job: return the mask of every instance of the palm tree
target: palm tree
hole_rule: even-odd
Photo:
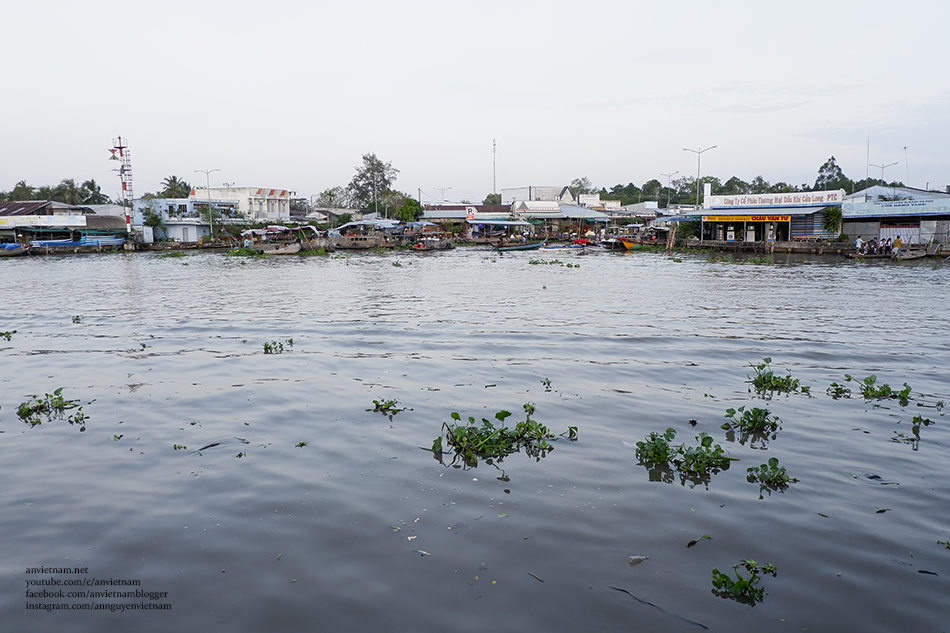
[[[81,203],[83,199],[83,193],[73,179],[63,179],[60,184],[53,189],[53,198],[61,202],[72,205],[77,205]]]
[[[93,178],[82,183],[80,187],[83,199],[82,204],[109,204],[111,201],[108,196],[101,193],[100,187]]]
[[[162,182],[164,189],[159,194],[160,197],[169,198],[187,198],[192,190],[192,186],[177,176],[173,175],[165,178]]]
[[[27,184],[26,181],[20,180],[8,194],[8,199],[11,201],[27,201],[36,199],[36,188]]]

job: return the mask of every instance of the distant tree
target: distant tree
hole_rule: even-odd
[[[407,197],[399,207],[398,206],[395,212],[395,217],[402,222],[410,222],[419,220],[423,214],[423,209],[417,200]]]
[[[310,206],[308,198],[294,198],[290,200],[290,210],[294,212],[301,213],[305,214],[310,212]]]
[[[371,209],[378,212],[382,194],[390,190],[399,171],[388,162],[384,163],[372,153],[362,155],[363,162],[362,166],[356,168],[356,173],[349,184],[348,189],[360,209]]]
[[[817,178],[814,185],[814,190],[818,191],[842,189],[847,191],[853,189],[854,184],[850,179],[846,177],[841,168],[837,165],[835,157],[831,156],[819,169]]]
[[[83,198],[82,203],[94,205],[103,204],[108,204],[111,202],[110,198],[102,193],[100,187],[93,178],[82,183],[80,187]]]
[[[52,199],[61,202],[72,205],[79,205],[83,199],[83,193],[80,188],[73,179],[64,179],[52,190]]]
[[[641,190],[643,194],[643,198],[651,200],[659,200],[660,195],[664,188],[662,184],[656,179],[651,179],[643,184]]]
[[[8,194],[8,199],[11,201],[27,201],[36,199],[36,188],[27,184],[24,180],[20,180]]]
[[[750,184],[742,180],[735,175],[723,184],[720,190],[720,195],[739,195],[748,194],[750,191]]]
[[[640,201],[642,196],[642,190],[632,183],[630,183],[625,186],[618,184],[612,187],[605,195],[612,199],[619,200],[623,206],[636,203]]]
[[[352,221],[352,215],[348,213],[344,213],[336,216],[333,222],[334,226],[340,226],[344,224],[348,223]]]
[[[396,210],[403,205],[408,196],[401,192],[389,189],[379,194],[377,202],[378,207],[385,218],[392,218]]]
[[[156,196],[163,198],[188,198],[192,189],[191,185],[177,176],[172,175],[167,177],[162,182],[163,188]]]
[[[760,175],[754,178],[750,184],[750,194],[758,194],[769,193],[770,189],[770,184]]]
[[[484,199],[482,204],[487,205],[501,205],[501,194],[492,193],[487,195]]]
[[[314,202],[314,206],[321,208],[350,208],[352,205],[351,197],[347,189],[342,187],[337,186],[325,190],[318,195]]]
[[[47,185],[46,186],[42,186],[36,189],[34,195],[32,199],[37,200],[45,200],[49,201],[54,199],[54,189]]]
[[[768,193],[791,193],[801,190],[797,187],[783,182],[779,182],[774,184],[769,187]]]
[[[568,188],[572,194],[576,197],[581,194],[590,194],[596,191],[591,182],[586,176],[572,180]]]
[[[144,213],[143,225],[152,227],[153,231],[153,234],[159,231],[165,232],[165,228],[162,221],[161,215],[155,212],[151,209],[147,209]]]

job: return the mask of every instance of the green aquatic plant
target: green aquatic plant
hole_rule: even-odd
[[[800,386],[800,381],[792,377],[790,372],[785,376],[777,376],[770,366],[771,358],[765,357],[761,364],[749,363],[754,370],[756,375],[750,377],[746,382],[752,385],[756,393],[775,392],[787,393],[800,390],[803,393],[809,393],[810,387],[804,386]]]
[[[917,414],[912,420],[911,430],[910,434],[906,434],[900,431],[894,431],[895,436],[893,441],[910,443],[914,451],[918,450],[920,439],[920,426],[929,426],[935,423],[928,418],[924,418]]]
[[[651,432],[644,441],[637,442],[636,456],[640,461],[648,464],[659,465],[669,464],[677,450],[670,446],[670,442],[675,438],[676,432],[673,428],[668,428],[665,433],[661,434]]]
[[[845,377],[848,382],[852,381],[859,385],[862,396],[867,400],[897,399],[902,407],[907,405],[912,393],[912,389],[907,383],[903,383],[903,389],[897,390],[893,389],[889,384],[885,383],[878,384],[876,376],[872,374],[861,380],[856,380],[851,376],[846,374]]]
[[[663,434],[651,432],[645,440],[637,443],[636,455],[641,464],[651,469],[651,480],[667,482],[672,482],[673,472],[668,468],[671,463],[679,473],[683,484],[687,479],[693,483],[708,483],[711,475],[729,468],[730,462],[736,459],[726,456],[720,444],[713,444],[713,438],[703,431],[694,438],[700,443],[696,446],[679,445],[674,447],[670,444],[675,437],[676,431],[669,427]]]
[[[393,263],[392,261],[392,266],[396,267],[400,267],[403,265],[398,261],[394,261]]]
[[[725,455],[721,445],[713,443],[713,438],[704,432],[696,436],[699,446],[689,447],[682,446],[678,448],[677,453],[672,462],[682,473],[704,477],[724,469],[728,469],[730,462],[734,459]]]
[[[171,251],[165,252],[160,254],[159,257],[166,258],[180,258],[185,256],[185,253],[181,251]]]
[[[326,256],[328,253],[324,247],[319,247],[315,249],[311,249],[301,250],[297,255],[304,256]]]
[[[72,317],[72,322],[76,324],[82,323],[83,317],[82,315],[75,315],[73,316]]]
[[[300,447],[305,447],[309,444],[305,441],[301,441],[296,444],[295,447],[302,448]]]
[[[173,450],[183,450],[187,449],[187,446],[178,444],[173,444]]]
[[[501,424],[497,425],[483,417],[478,425],[474,417],[468,417],[467,423],[463,423],[460,415],[456,412],[451,413],[452,422],[443,423],[442,432],[433,442],[430,450],[441,463],[447,446],[455,453],[450,465],[455,465],[458,460],[462,461],[461,467],[476,468],[480,460],[493,466],[511,454],[522,451],[538,461],[553,449],[552,442],[558,438],[545,426],[531,418],[535,411],[534,404],[524,403],[525,420],[517,423],[513,428],[506,427],[506,420],[513,414],[504,410],[497,412],[494,417]],[[577,427],[571,426],[561,436],[573,441],[577,439]]]
[[[950,550],[950,541],[937,541],[937,544],[944,546],[944,548]]]
[[[546,392],[550,392],[551,390],[551,382],[549,378],[543,378],[545,379],[541,379],[541,382],[544,387]]]
[[[264,354],[282,354],[284,350],[283,344],[277,341],[270,342],[265,342],[263,345]]]
[[[751,467],[747,469],[748,474],[747,478],[750,483],[759,483],[769,490],[784,491],[790,483],[796,482],[799,480],[789,476],[784,467],[779,466],[779,461],[776,457],[771,457],[767,464],[763,464],[757,467]]]
[[[770,433],[780,428],[780,419],[771,415],[769,410],[755,407],[750,410],[746,411],[744,405],[737,410],[732,408],[727,409],[725,417],[732,421],[725,423],[720,426],[726,430],[733,430],[737,429],[747,433]]]
[[[72,425],[78,425],[81,431],[85,431],[85,422],[88,418],[83,412],[78,400],[69,400],[62,395],[63,389],[61,386],[51,394],[47,393],[41,398],[35,395],[30,396],[30,400],[20,404],[17,410],[18,418],[34,427],[42,423],[44,418],[48,421],[56,419],[64,419]],[[76,409],[75,413],[67,415],[66,411]]]
[[[18,332],[15,330],[11,330],[13,331],[0,332],[0,338],[4,338],[8,341],[12,341],[12,335]]]
[[[406,407],[398,408],[398,400],[394,399],[390,399],[386,400],[373,400],[374,408],[373,410],[366,409],[370,411],[382,413],[390,417],[390,420],[395,414],[409,409]]]
[[[850,398],[851,393],[851,389],[834,381],[825,392],[834,399],[845,398]]]
[[[712,583],[715,589],[713,593],[721,597],[735,600],[753,606],[764,599],[766,593],[763,587],[759,586],[760,574],[771,574],[774,578],[777,573],[776,566],[769,564],[760,566],[753,560],[749,559],[732,566],[735,581],[728,575],[716,569],[712,569]],[[739,568],[745,569],[750,575],[746,578],[741,575]]]

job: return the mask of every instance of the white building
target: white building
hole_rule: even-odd
[[[279,220],[290,220],[290,202],[295,192],[288,190],[251,187],[213,187],[209,188],[195,188],[190,192],[189,199],[199,202],[209,199],[215,201],[236,202],[237,214],[246,218],[251,221]]]

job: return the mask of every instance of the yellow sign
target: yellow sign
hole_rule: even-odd
[[[703,216],[703,222],[790,222],[790,215],[728,215],[726,216]]]

